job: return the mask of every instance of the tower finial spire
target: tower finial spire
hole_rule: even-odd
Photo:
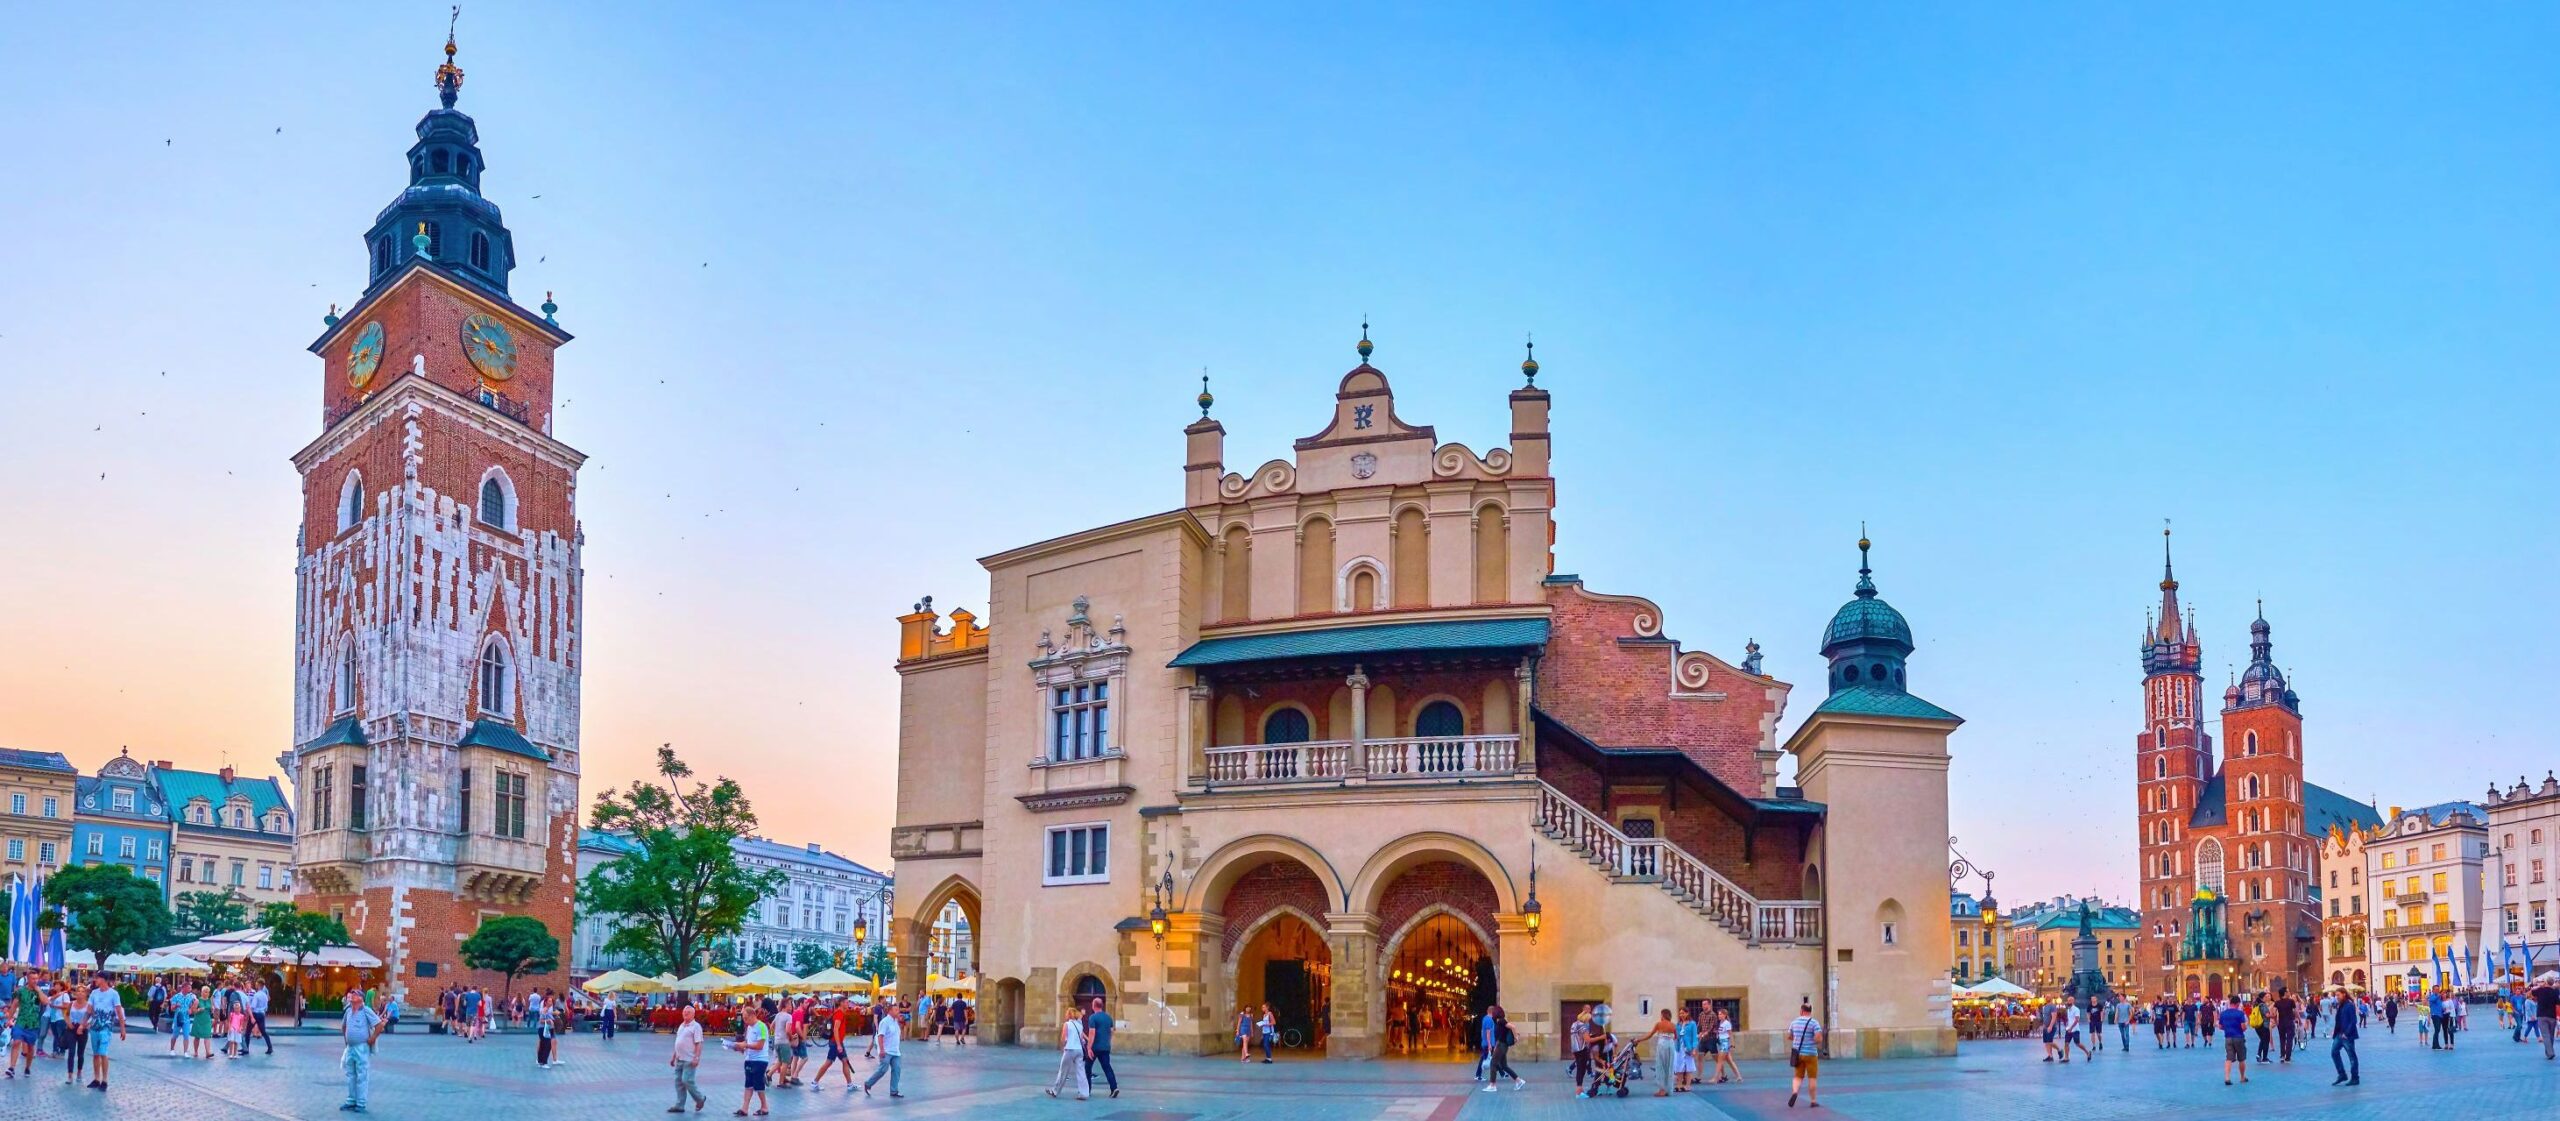
[[[1214,399],[1209,389],[1209,377],[1207,368],[1203,366],[1201,374],[1201,390],[1196,400],[1201,412],[1203,419],[1208,418]]]
[[[2170,549],[2171,527],[2170,519],[2164,518],[2163,536],[2164,540],[2164,575],[2160,587],[2165,591],[2175,591],[2179,586],[2174,576],[2174,568]]]
[[[1861,554],[1861,564],[1859,570],[1859,580],[1856,587],[1855,593],[1858,598],[1875,598],[1878,593],[1872,578],[1868,554],[1872,544],[1867,535],[1866,523],[1862,520],[1861,525],[1861,536],[1857,544]]]
[[[453,5],[449,19],[448,40],[444,47],[445,61],[435,70],[435,81],[442,107],[449,109],[453,108],[458,98],[458,92],[463,82],[464,72],[453,62],[457,53],[456,30],[458,26],[459,6]]]
[[[1534,358],[1534,337],[1532,333],[1525,340],[1526,355],[1521,366],[1528,388],[1535,388],[1535,379],[1541,367]]]
[[[1368,337],[1369,325],[1364,312],[1361,328],[1361,336],[1356,346],[1357,351],[1363,363],[1367,362],[1373,351],[1373,344]]]

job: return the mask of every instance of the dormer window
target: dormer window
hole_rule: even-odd
[[[134,792],[130,790],[120,789],[111,792],[111,804],[113,809],[120,812],[132,812],[135,808],[135,799]]]

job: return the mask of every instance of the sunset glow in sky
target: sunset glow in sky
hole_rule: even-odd
[[[1918,632],[1912,690],[1969,718],[1953,742],[1955,831],[2013,901],[2072,890],[2130,895],[2139,632],[2158,579],[2161,518],[2175,518],[2183,599],[2198,607],[2210,683],[2241,662],[2256,597],[2304,702],[2310,780],[2388,806],[2458,798],[2560,763],[2549,721],[2560,308],[2560,14],[2546,6],[2469,9],[2457,20],[2390,6],[2061,15],[2029,9],[1376,6],[1207,13],[1194,6],[470,5],[460,23],[464,92],[521,258],[514,291],[561,304],[558,436],[592,456],[579,481],[588,573],[584,738],[587,794],[638,775],[660,742],[746,785],[771,835],[885,866],[894,787],[895,617],[922,595],[983,611],[981,555],[1179,503],[1183,427],[1207,366],[1233,461],[1261,462],[1321,426],[1364,314],[1404,415],[1478,449],[1500,444],[1523,333],[1534,331],[1554,405],[1560,568],[1666,608],[1666,634],[1733,659],[1755,637],[1796,692],[1786,730],[1820,701],[1819,629],[1852,588],[1860,520],[1872,527],[1878,584]],[[0,181],[0,514],[0,746],[63,751],[87,771],[116,751],[269,774],[289,744],[297,477],[286,458],[320,432],[320,316],[364,286],[363,230],[396,192],[446,28],[445,3],[316,8],[47,5],[13,13],[0,136],[16,167]]]

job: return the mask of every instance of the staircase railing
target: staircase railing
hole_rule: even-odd
[[[1568,795],[1541,782],[1537,824],[1542,831],[1582,853],[1619,878],[1651,881],[1686,901],[1731,934],[1755,942],[1808,943],[1820,940],[1821,908],[1816,900],[1761,901],[1686,851],[1660,838],[1632,838]]]

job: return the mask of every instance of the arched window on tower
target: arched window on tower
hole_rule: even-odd
[[[484,476],[478,495],[478,520],[491,527],[503,530],[516,529],[516,503],[511,481],[502,468],[493,467]]]
[[[471,157],[464,153],[457,153],[455,157],[455,175],[468,179],[471,174]]]
[[[512,714],[511,693],[514,686],[513,671],[503,639],[492,634],[484,643],[479,662],[479,698],[478,709],[482,714],[506,719]]]
[[[2257,734],[2254,730],[2246,733],[2244,739],[2244,756],[2253,757],[2259,755],[2259,743]]]
[[[2165,756],[2155,756],[2154,763],[2155,778],[2163,779],[2167,777]]]
[[[1474,555],[1473,602],[1481,604],[1507,602],[1509,597],[1508,580],[1508,518],[1503,506],[1487,502],[1476,510],[1473,539]]]
[[[472,267],[485,271],[490,268],[491,250],[490,240],[485,233],[476,231],[471,236],[469,255],[469,260]]]
[[[344,479],[337,509],[337,531],[343,533],[361,522],[363,515],[364,489],[359,471],[350,470]]]
[[[356,651],[351,637],[342,651],[337,668],[336,681],[335,711],[339,713],[351,712],[356,707]]]
[[[2255,800],[2264,796],[2264,789],[2261,777],[2256,775],[2246,777],[2244,799],[2249,800]],[[2252,816],[2254,821],[2256,815],[2253,810]]]
[[[420,223],[429,240],[426,251],[427,256],[437,259],[442,260],[440,223],[431,221]]]
[[[1334,551],[1335,544],[1333,525],[1328,519],[1318,516],[1309,519],[1301,525],[1299,532],[1299,592],[1297,610],[1299,614],[1319,614],[1333,611]]]
[[[430,168],[431,174],[445,174],[449,166],[449,155],[444,149],[436,149],[430,155]]]
[[[392,237],[386,235],[376,240],[372,248],[372,276],[378,278],[392,267],[395,256]]]
[[[2212,890],[2218,893],[2222,890],[2224,878],[2224,860],[2222,847],[2217,839],[2208,836],[2198,847],[2197,882],[2199,888]]]

